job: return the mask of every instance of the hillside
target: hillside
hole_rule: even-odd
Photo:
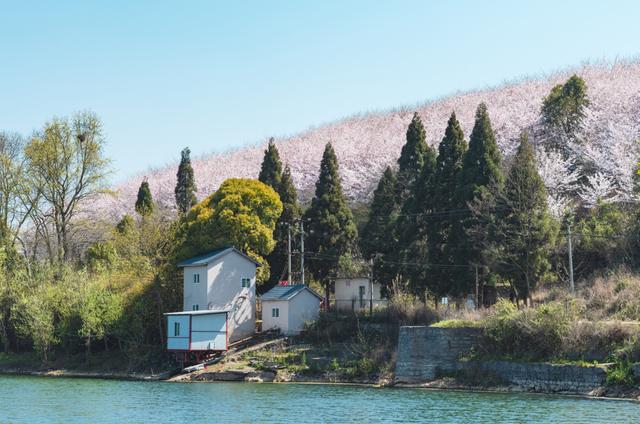
[[[291,167],[295,183],[303,200],[308,200],[312,194],[324,145],[331,140],[339,159],[345,192],[352,201],[367,200],[384,168],[395,163],[405,139],[405,132],[414,111],[419,113],[425,125],[429,144],[436,145],[441,140],[449,114],[454,109],[468,138],[472,126],[475,109],[481,101],[487,104],[499,145],[504,155],[508,157],[515,148],[518,135],[524,129],[535,130],[538,124],[541,101],[553,86],[565,80],[574,72],[586,79],[590,105],[578,153],[594,163],[599,172],[591,179],[591,187],[582,190],[582,199],[588,203],[599,197],[629,198],[631,191],[631,172],[638,156],[637,141],[640,137],[640,62],[625,62],[608,65],[588,65],[544,78],[532,79],[488,89],[458,94],[410,108],[401,108],[385,112],[354,116],[288,137],[275,139],[282,158]],[[223,180],[232,177],[257,177],[265,146],[265,140],[254,146],[196,159],[193,164],[199,190],[198,197],[203,198],[216,189]],[[93,210],[110,219],[118,219],[123,213],[132,211],[138,187],[143,176],[147,175],[155,199],[164,206],[174,208],[173,192],[177,164],[130,178],[114,188],[116,195],[102,197]],[[559,157],[539,154],[539,167],[550,191],[550,205],[557,210],[563,203],[561,191],[579,177],[568,171],[570,165]]]

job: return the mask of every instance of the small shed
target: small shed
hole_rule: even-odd
[[[381,297],[381,283],[372,281],[369,277],[353,277],[349,278],[337,278],[335,281],[335,305],[337,310],[346,312],[351,311],[364,311],[370,308],[377,308],[386,306],[387,301]]]
[[[229,345],[228,328],[228,319],[230,310],[205,310],[201,311],[191,311],[164,313],[167,318],[167,349],[172,352],[183,353],[185,358],[193,353],[200,358],[218,352],[226,351]]]
[[[320,303],[323,299],[320,295],[305,285],[288,285],[284,286],[276,286],[266,293],[261,297],[262,307],[262,326],[263,330],[279,329],[283,335],[294,335],[298,334],[303,330],[305,322],[314,321],[318,318],[320,307]]]

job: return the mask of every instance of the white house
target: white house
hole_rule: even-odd
[[[226,336],[229,343],[248,337],[255,332],[255,321],[256,299],[255,291],[256,281],[256,269],[260,264],[240,251],[232,247],[225,247],[203,255],[180,262],[177,267],[183,268],[183,312],[174,316],[190,316],[188,312],[209,311],[225,314]],[[172,326],[168,324],[168,337],[171,337]],[[170,319],[172,314],[167,314]],[[211,331],[218,331],[212,328]]]
[[[262,327],[263,331],[274,329],[279,329],[282,334],[289,335],[299,334],[303,330],[305,322],[316,320],[319,314],[320,304],[322,297],[305,285],[290,285],[286,286],[276,286],[261,296],[262,308]]]
[[[386,305],[386,300],[381,297],[381,287],[380,283],[371,281],[370,277],[354,277],[352,278],[338,278],[335,282],[335,305],[337,310],[342,311],[360,311],[367,310],[371,307],[376,308]]]

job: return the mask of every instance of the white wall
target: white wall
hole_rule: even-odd
[[[227,350],[226,335],[226,313],[220,313],[218,314],[193,315],[191,325],[191,350]]]
[[[320,307],[320,299],[307,290],[303,290],[295,296],[289,301],[289,307],[288,326],[286,334],[297,334],[304,329],[305,322],[314,321],[318,318]]]
[[[284,334],[286,334],[289,328],[289,322],[288,318],[289,314],[289,302],[285,300],[262,300],[262,330],[265,331],[275,329],[279,329]],[[276,318],[272,317],[272,308],[279,308],[279,317]]]
[[[186,315],[169,315],[167,318],[167,350],[189,350],[190,326],[189,328],[190,318]],[[175,323],[179,323],[180,327],[180,333],[176,335],[174,332],[175,330]]]
[[[365,309],[369,308],[372,290],[369,278],[362,277],[356,278],[344,278],[336,279],[335,284],[335,294],[336,306],[338,310],[343,310],[347,311]],[[373,283],[373,293],[374,307],[380,305],[381,296],[380,293],[381,285],[378,283]],[[359,290],[360,286],[364,286],[364,303],[361,305]]]
[[[199,310],[203,310],[207,309],[207,266],[201,266],[199,267],[184,267],[183,288],[183,311],[189,311],[193,310],[193,305],[199,305]],[[200,283],[195,283],[193,282],[194,274],[200,274]]]
[[[255,307],[256,297],[255,293],[256,279],[256,265],[239,253],[233,251],[209,264],[208,275],[207,309],[233,309],[229,314],[229,338],[230,342],[236,341],[254,334],[255,330]],[[251,284],[249,288],[241,288],[242,277],[251,279]]]

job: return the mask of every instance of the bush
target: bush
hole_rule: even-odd
[[[494,310],[485,321],[485,341],[482,347],[487,353],[502,356],[508,356],[526,360],[542,360],[550,358],[560,353],[563,340],[569,333],[578,315],[577,309],[573,303],[552,302],[535,308],[527,308],[519,310],[509,301],[502,299],[494,306]]]

